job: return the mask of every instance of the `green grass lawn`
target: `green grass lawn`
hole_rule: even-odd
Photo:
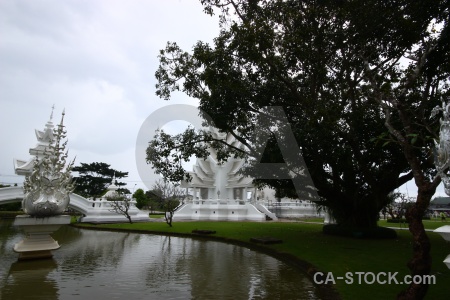
[[[284,240],[282,244],[263,246],[272,251],[290,254],[313,265],[323,272],[332,272],[335,277],[345,276],[346,272],[372,272],[376,274],[380,272],[398,272],[397,278],[400,282],[405,275],[410,274],[406,264],[412,254],[411,237],[409,232],[405,230],[398,230],[398,238],[387,240],[366,240],[323,235],[321,224],[309,224],[301,222],[175,222],[171,228],[165,222],[152,222],[148,223],[91,225],[87,224],[81,225],[101,228],[131,230],[156,233],[177,234],[189,234],[195,229],[213,230],[217,232],[214,236],[247,243],[251,237],[270,236]],[[442,262],[450,252],[450,244],[437,234],[431,232],[427,233],[432,243],[432,255],[433,259],[432,274],[436,276],[436,284],[430,286],[426,299],[447,299],[450,293],[450,271]],[[353,273],[355,283],[347,284],[342,280],[336,280],[335,287],[343,299],[392,299],[407,285],[385,284],[356,284],[357,275]],[[441,222],[435,222],[437,227],[442,226]],[[428,226],[435,226],[430,221]]]
[[[318,222],[322,223],[324,222],[324,218],[322,217],[315,217],[311,218],[305,218],[293,219],[296,220],[303,222]]]
[[[150,214],[149,217],[153,219],[157,219],[164,218],[164,214]]]

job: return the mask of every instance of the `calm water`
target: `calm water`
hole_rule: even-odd
[[[0,221],[0,300],[19,299],[125,299],[129,300],[136,299],[318,299],[311,282],[299,271],[269,256],[244,248],[217,242],[142,234],[82,230],[65,226],[52,235],[60,243],[61,248],[53,252],[53,259],[37,261],[17,262],[18,254],[13,251],[13,246],[23,238],[23,234],[8,221]]]

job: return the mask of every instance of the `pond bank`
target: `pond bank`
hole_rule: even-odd
[[[371,272],[375,274],[383,272],[398,272],[398,278],[411,274],[406,265],[411,256],[411,236],[409,232],[404,230],[397,230],[398,238],[389,240],[357,239],[332,236],[327,236],[322,233],[322,225],[297,222],[232,222],[196,221],[194,222],[175,222],[171,228],[163,222],[138,223],[130,224],[107,224],[97,225],[83,224],[79,226],[97,228],[127,230],[144,233],[185,236],[206,239],[220,239],[225,242],[234,243],[248,247],[259,247],[266,253],[293,261],[292,264],[299,264],[310,276],[319,270],[325,272],[332,272],[334,276],[345,276],[347,272]],[[450,244],[446,243],[437,233],[429,232],[432,249],[433,264],[431,274],[436,276],[436,284],[430,285],[426,299],[445,299],[448,295],[448,282],[450,282],[450,271],[442,262],[450,251]],[[402,290],[406,288],[406,284],[348,284],[341,280],[330,286],[336,295],[336,290],[341,299],[367,299],[394,298]],[[250,238],[268,236],[281,239],[284,243],[269,245],[257,245],[250,243]],[[190,232],[196,229],[216,231],[216,234],[211,234],[206,237],[194,235]]]
[[[337,300],[342,299],[341,297],[333,285],[329,284],[322,284],[320,285],[314,284],[313,277],[316,272],[322,272],[310,263],[295,256],[289,253],[278,251],[275,249],[268,247],[268,245],[258,244],[248,241],[248,242],[231,238],[217,236],[210,234],[206,235],[186,232],[171,232],[154,230],[125,228],[115,227],[111,225],[122,225],[120,224],[92,224],[74,223],[72,226],[85,229],[137,233],[173,236],[222,242],[248,248],[271,256],[296,268],[307,275],[310,280],[315,286],[321,299],[326,300]],[[106,225],[107,227],[102,227]]]

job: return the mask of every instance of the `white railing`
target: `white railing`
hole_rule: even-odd
[[[245,205],[245,203],[249,201],[247,201],[239,199],[198,199],[194,200],[191,200],[194,205]]]
[[[96,209],[110,209],[111,207],[111,202],[113,202],[114,201],[102,200],[95,200],[87,199],[85,205],[95,210]],[[137,201],[131,200],[130,203],[135,206],[136,202]],[[124,201],[118,201],[117,202],[121,203]]]
[[[321,216],[322,214],[317,211],[317,205],[311,202],[297,201],[286,201],[282,202],[272,201],[266,201],[265,206],[278,217],[294,218],[299,217],[312,217]]]
[[[264,203],[267,207],[300,207],[311,208],[315,208],[316,204],[312,203],[304,202],[292,202],[294,201],[284,202],[269,201]]]

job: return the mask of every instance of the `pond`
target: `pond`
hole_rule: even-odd
[[[9,221],[0,219],[0,299],[128,299],[319,299],[313,285],[302,272],[270,256],[238,246],[212,241],[144,234],[87,230],[66,226],[62,227],[52,235],[62,247],[55,251],[52,259],[32,261],[17,261],[18,254],[13,251],[13,246],[23,238],[23,233]]]

